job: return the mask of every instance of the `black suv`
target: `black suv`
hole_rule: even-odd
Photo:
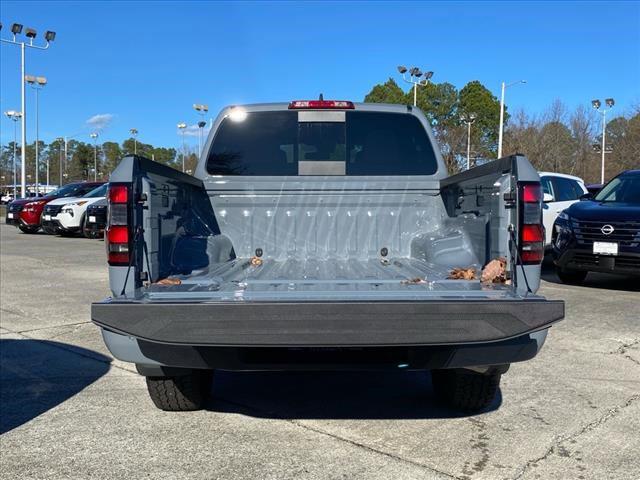
[[[606,184],[598,194],[593,197],[586,193],[581,200],[562,212],[558,217],[553,227],[552,238],[553,256],[559,278],[566,283],[581,283],[589,271],[628,275],[640,275],[640,170],[630,170],[622,173]]]

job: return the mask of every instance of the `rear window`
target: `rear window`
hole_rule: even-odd
[[[207,172],[213,175],[279,176],[316,175],[370,175],[374,176],[405,175],[433,175],[437,170],[437,162],[429,137],[419,120],[413,115],[398,113],[349,111],[345,112],[331,112],[324,122],[322,112],[310,122],[309,112],[293,111],[249,112],[242,122],[228,118],[223,121],[217,132],[207,159]]]

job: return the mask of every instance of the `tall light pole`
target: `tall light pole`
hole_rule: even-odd
[[[15,200],[17,197],[16,175],[17,175],[16,167],[17,145],[17,122],[22,116],[21,112],[11,110],[5,112],[5,115],[14,122],[14,132],[13,155],[13,199]]]
[[[509,84],[502,82],[501,87],[500,115],[499,126],[498,152],[497,158],[501,158],[502,156],[503,133],[504,127],[504,116],[505,94],[505,89],[518,84],[526,84],[526,80],[520,80]]]
[[[134,155],[137,155],[137,140],[138,130],[135,128],[131,128],[129,131],[132,136],[134,140]]]
[[[182,122],[177,124],[177,128],[181,131],[182,135],[182,166],[182,171],[185,172],[185,157],[186,153],[185,138],[185,130],[187,126],[186,123]]]
[[[203,120],[208,111],[208,106],[204,104],[193,104],[193,107],[200,116],[202,117],[202,121],[198,122],[199,132],[199,147],[198,154],[200,154],[202,150],[203,136],[203,129],[207,122]]]
[[[605,164],[606,142],[606,114],[615,104],[614,98],[605,98],[605,103],[608,109],[600,109],[601,103],[599,99],[592,100],[592,105],[602,116],[602,144],[601,151],[602,149],[601,164],[601,183],[604,184],[605,180]]]
[[[94,181],[97,181],[97,143],[98,133],[95,132],[90,134],[90,136],[94,141]]]
[[[46,77],[27,75],[24,80],[35,90],[36,127],[35,156],[36,169],[35,172],[35,185],[36,197],[39,191],[39,91],[42,90],[47,83]],[[48,191],[49,179],[49,163],[47,160],[47,189]]]
[[[414,95],[414,100],[413,105],[417,107],[417,90],[418,86],[426,86],[429,82],[432,77],[434,72],[430,71],[423,74],[421,70],[417,67],[412,67],[408,69],[404,66],[401,65],[397,67],[399,73],[401,74],[404,81],[413,85]],[[420,79],[424,74],[424,79],[420,81]],[[409,78],[407,78],[407,71],[409,74]]]
[[[461,116],[461,121],[466,124],[468,128],[467,141],[467,170],[471,169],[470,168],[470,156],[471,134],[471,125],[475,122],[476,118],[475,114],[472,113]]]
[[[59,137],[56,139],[59,143],[59,187],[61,187],[63,183],[63,142],[66,140],[62,137]]]
[[[25,41],[17,41],[16,36],[22,33],[23,24],[13,23],[11,27],[12,39],[0,39],[0,41],[9,44],[20,46],[21,50],[21,71],[20,75],[21,95],[21,111],[22,115],[21,120],[22,145],[21,154],[22,161],[21,168],[21,191],[22,197],[26,197],[26,115],[25,74],[25,52],[26,48],[33,48],[39,50],[45,50],[49,48],[50,44],[56,37],[56,33],[52,31],[47,30],[44,36],[46,44],[42,46],[34,45],[33,42],[37,35],[36,30],[31,28],[25,28],[25,36],[29,39],[27,44]]]

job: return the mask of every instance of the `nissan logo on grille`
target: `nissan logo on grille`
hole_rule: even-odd
[[[608,224],[601,227],[601,232],[605,235],[609,235],[614,232],[614,227],[611,225]]]

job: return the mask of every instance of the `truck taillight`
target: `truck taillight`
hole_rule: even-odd
[[[288,109],[355,109],[353,102],[349,101],[329,100],[298,100],[290,102]]]
[[[520,230],[520,257],[523,264],[528,265],[541,263],[544,256],[544,233],[542,223],[542,192],[540,183],[519,183],[520,207],[519,215],[520,219],[519,232]]]
[[[131,194],[129,184],[110,184],[107,193],[108,205],[107,223],[105,231],[105,240],[109,265],[118,266],[126,266],[130,264],[131,244],[131,235],[129,222],[130,210],[131,206],[129,201]]]

